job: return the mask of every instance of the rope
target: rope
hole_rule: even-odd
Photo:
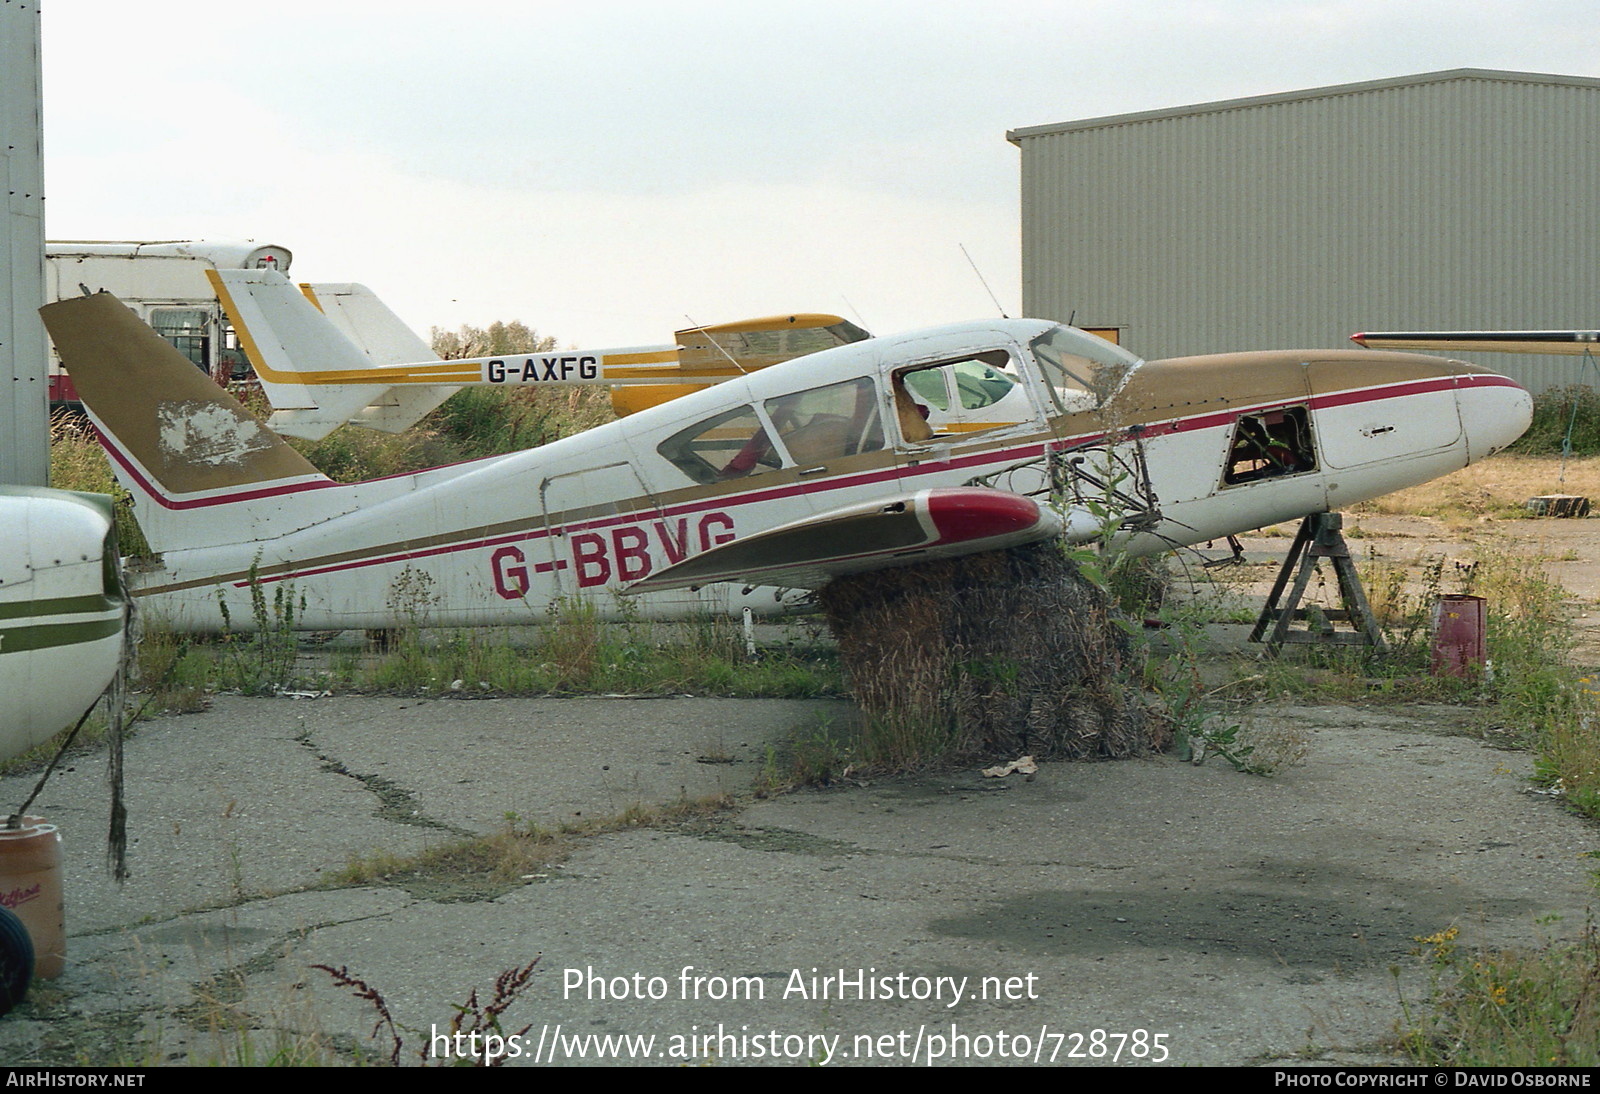
[[[1573,396],[1568,426],[1563,440],[1561,464],[1558,479],[1559,484],[1564,485],[1567,462],[1572,452],[1572,441],[1580,399],[1580,393],[1578,389],[1581,385],[1583,374],[1586,366],[1594,368],[1597,374],[1597,379],[1600,379],[1600,363],[1596,362],[1590,349],[1586,345],[1580,364],[1580,374],[1578,384],[1573,385]]]

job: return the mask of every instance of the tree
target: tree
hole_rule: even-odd
[[[503,387],[469,386],[458,392],[425,419],[421,426],[461,450],[463,459],[494,455],[537,446],[593,427],[615,417],[607,388],[592,386],[511,385]],[[433,351],[446,360],[546,352],[557,347],[557,338],[542,335],[520,321],[493,322],[486,328],[465,325],[453,332],[434,327],[429,334]]]
[[[448,360],[523,353],[543,352],[556,348],[557,338],[542,335],[517,319],[509,323],[495,321],[486,328],[464,325],[454,332],[435,327],[431,328],[430,339],[433,350],[442,358]]]

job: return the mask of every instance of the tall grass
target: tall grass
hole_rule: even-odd
[[[759,651],[753,659],[747,654],[739,628],[726,618],[712,617],[685,623],[634,622],[622,625],[601,623],[592,604],[567,602],[557,606],[546,620],[510,642],[504,630],[485,628],[429,633],[405,627],[391,643],[389,651],[368,665],[352,667],[344,683],[356,689],[410,694],[553,695],[609,693],[692,694],[744,697],[801,698],[840,694],[844,685],[835,659],[829,651],[802,648]]]
[[[1412,680],[1417,697],[1486,700],[1485,716],[1537,752],[1536,771],[1547,785],[1560,790],[1573,807],[1589,816],[1600,817],[1600,681],[1574,663],[1575,639],[1564,589],[1528,557],[1500,550],[1480,549],[1473,563],[1448,562],[1439,558],[1405,567],[1369,558],[1363,570],[1371,602],[1390,641],[1390,651],[1381,659],[1367,659],[1366,671]],[[1431,618],[1438,595],[1445,589],[1485,598],[1487,669],[1481,677],[1468,680],[1427,676],[1431,655]]]
[[[1545,455],[1504,453],[1431,482],[1383,496],[1354,506],[1350,512],[1425,516],[1444,520],[1457,528],[1466,523],[1477,525],[1493,519],[1532,517],[1525,504],[1530,497],[1554,493],[1576,494],[1600,498],[1600,458],[1577,456],[1564,461]]]
[[[1591,922],[1576,942],[1552,945],[1532,953],[1517,950],[1465,952],[1457,946],[1458,930],[1452,927],[1418,940],[1431,967],[1432,981],[1426,1007],[1413,1008],[1406,1004],[1400,1031],[1400,1047],[1419,1063],[1428,1066],[1506,1067],[1595,1067],[1600,1064],[1600,936]]]
[[[52,419],[50,476],[52,486],[58,489],[110,495],[115,501],[114,516],[119,548],[124,556],[143,557],[150,554],[149,546],[133,515],[131,502],[126,492],[116,483],[103,449],[87,420],[63,415]]]

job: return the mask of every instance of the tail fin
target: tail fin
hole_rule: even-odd
[[[294,449],[255,419],[243,406],[107,292],[46,305],[40,312],[65,367],[102,435],[119,479],[133,496],[136,515],[152,547],[157,551],[235,541],[239,537],[185,512],[197,507],[332,483]]]
[[[340,331],[339,327],[278,272],[271,270],[206,270],[207,275],[230,316],[274,410],[268,424],[282,433],[318,440],[374,404],[382,407],[391,385],[448,385],[455,379],[476,380],[478,369],[444,362],[430,363],[424,346],[424,362],[396,368],[378,364]],[[414,418],[391,426],[397,430],[409,425]],[[441,389],[446,397],[455,389]]]

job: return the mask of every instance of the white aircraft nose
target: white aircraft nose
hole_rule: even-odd
[[[1531,423],[1533,400],[1528,392],[1512,380],[1493,372],[1474,370],[1458,377],[1457,396],[1461,421],[1467,441],[1468,462],[1477,461],[1503,449],[1522,435]]]

